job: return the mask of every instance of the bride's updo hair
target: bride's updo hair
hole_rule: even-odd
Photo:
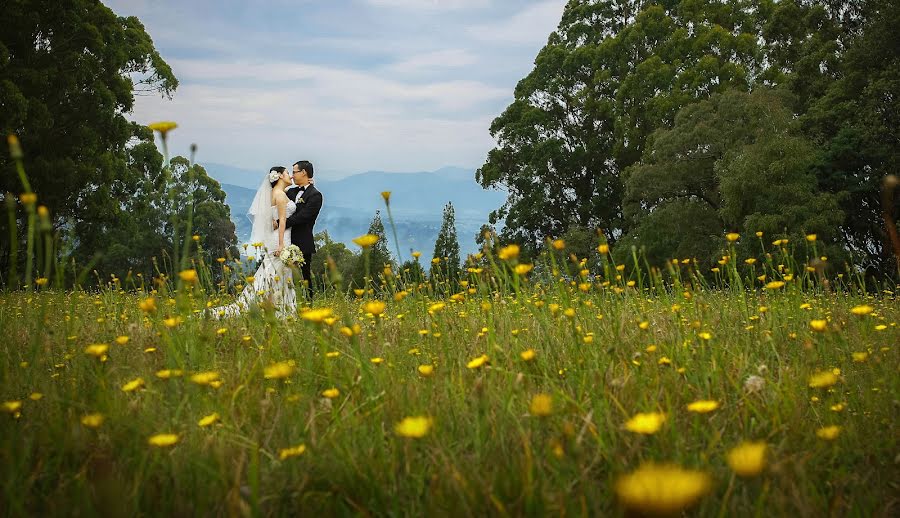
[[[270,169],[269,174],[270,183],[273,188],[276,185],[281,175],[285,172],[286,168],[282,166],[275,166]],[[272,174],[276,172],[277,176]],[[275,177],[273,181],[273,176]]]

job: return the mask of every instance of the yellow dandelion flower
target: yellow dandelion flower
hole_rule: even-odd
[[[817,239],[817,234],[809,234],[805,236],[807,241],[810,242],[815,242]]]
[[[97,358],[101,358],[105,357],[106,353],[108,352],[109,346],[108,344],[91,344],[85,348],[84,353]]]
[[[514,259],[518,257],[520,253],[520,248],[517,244],[512,244],[501,248],[498,252],[498,257],[502,260],[507,260]]]
[[[139,309],[145,313],[150,313],[155,312],[157,308],[156,303],[156,299],[153,297],[149,297],[144,299],[139,302]]]
[[[135,379],[128,382],[121,387],[122,391],[127,393],[136,391],[141,389],[145,387],[145,382],[143,378],[139,377]]]
[[[362,308],[365,313],[373,314],[371,315],[375,316],[379,316],[385,311],[386,305],[383,301],[373,300],[374,301],[369,301],[363,304]]]
[[[29,395],[29,399],[33,401],[38,401],[42,399],[43,398],[43,394],[38,392],[34,392]]]
[[[766,467],[766,463],[767,444],[764,442],[749,442],[745,441],[729,451],[726,458],[729,467],[738,475],[744,477],[751,477],[759,475]]]
[[[151,436],[148,440],[148,444],[152,446],[161,448],[168,447],[172,446],[179,442],[179,436],[176,434],[165,433],[163,434],[158,434]]]
[[[868,315],[874,311],[874,307],[867,305],[859,305],[855,306],[850,310],[852,314],[860,316]]]
[[[674,465],[645,464],[633,472],[619,478],[614,488],[620,501],[626,508],[649,515],[675,515],[697,503],[711,489],[712,481],[710,476],[700,471],[686,470]]]
[[[204,427],[208,427],[220,421],[220,417],[218,413],[213,413],[201,418],[198,422],[198,426],[202,428]]]
[[[332,308],[321,308],[317,309],[312,309],[305,311],[300,314],[301,318],[308,321],[317,323],[321,323],[328,317],[332,316],[333,312]]]
[[[26,206],[33,205],[37,202],[37,195],[33,193],[22,193],[19,198],[21,203]]]
[[[519,264],[514,267],[514,272],[518,275],[525,275],[532,271],[534,266],[531,264]]]
[[[766,289],[771,290],[775,290],[783,287],[786,284],[782,281],[769,281],[765,286]]]
[[[194,383],[205,386],[206,385],[210,385],[214,382],[219,380],[220,373],[216,371],[203,371],[195,374],[191,376],[190,380]]]
[[[810,388],[825,388],[830,387],[837,383],[839,379],[837,375],[832,371],[823,371],[810,376],[808,384]]]
[[[129,341],[129,337],[127,336],[118,336],[115,340],[116,343],[120,345],[124,345],[128,343]]]
[[[870,354],[867,352],[853,352],[852,355],[853,362],[860,363],[865,362]]]
[[[604,255],[608,254],[610,249],[609,248],[608,244],[600,244],[597,249],[600,254]]]
[[[486,354],[482,354],[482,355],[471,360],[467,364],[467,369],[476,369],[481,367],[485,364],[489,362],[489,358]]]
[[[418,373],[423,377],[429,377],[433,374],[434,370],[434,365],[419,365],[417,368]]]
[[[176,369],[163,369],[165,370],[160,370],[155,373],[156,376],[161,379],[168,379],[174,377],[180,377],[183,373],[183,371]]]
[[[539,417],[550,416],[553,412],[553,403],[551,395],[541,393],[533,396],[529,408],[529,413],[534,416]]]
[[[739,240],[740,238],[740,234],[736,233],[729,233],[725,235],[727,242],[735,242]]]
[[[625,423],[625,428],[630,431],[636,433],[648,435],[655,434],[666,420],[666,415],[663,413],[651,412],[653,413],[639,413],[635,415]]]
[[[421,438],[428,434],[433,424],[433,419],[426,416],[415,416],[413,417],[407,417],[395,426],[395,431],[398,436],[409,438]]]
[[[391,191],[383,191],[382,190],[381,195],[384,200],[386,204],[389,204],[391,193]]]
[[[279,362],[271,365],[264,368],[264,379],[284,379],[289,377],[295,373],[295,365],[293,361],[287,361],[285,362]]]
[[[384,359],[380,357],[374,357],[369,359],[372,364],[380,364],[384,362]]]
[[[836,425],[819,428],[816,432],[816,436],[824,440],[832,440],[836,439],[839,435],[841,431],[841,427]]]
[[[843,403],[837,403],[839,404],[831,405],[830,409],[835,412],[842,412],[846,407],[847,406]]]
[[[708,413],[713,411],[719,408],[720,404],[718,401],[712,400],[697,400],[687,405],[687,410],[691,412],[698,413]]]
[[[364,289],[357,288],[353,290],[354,294],[358,297],[362,297],[365,293],[365,289]]]
[[[665,356],[662,356],[658,361],[658,365],[662,365],[660,366],[667,365],[671,365],[671,359]]]
[[[160,133],[162,137],[165,137],[168,132],[177,128],[177,123],[170,121],[162,121],[148,124],[148,128],[152,130]]]
[[[36,279],[35,280],[35,284],[42,287],[48,284],[49,280],[49,279],[44,277],[40,277]]]
[[[552,241],[552,247],[556,250],[562,250],[564,249],[566,245],[564,240],[560,239],[555,239],[557,240]]]
[[[187,269],[179,272],[179,276],[182,281],[191,284],[196,283],[198,279],[198,275],[196,269]]]
[[[368,248],[374,245],[379,239],[378,235],[367,234],[351,239],[354,243],[363,248]]]
[[[280,449],[279,454],[279,459],[283,461],[284,460],[292,457],[296,457],[301,455],[305,453],[306,449],[305,443],[298,446]]]
[[[335,388],[325,389],[321,394],[322,396],[326,398],[331,399],[337,398],[340,394],[340,393],[339,389]]]
[[[434,303],[429,306],[428,311],[429,313],[433,313],[437,312],[441,310],[445,307],[445,303],[437,302],[439,303]]]
[[[529,349],[525,350],[520,353],[520,358],[524,361],[531,361],[535,359],[536,355],[536,351],[533,349]]]
[[[82,425],[88,428],[95,429],[99,428],[103,423],[105,419],[103,415],[99,413],[94,413],[83,416],[80,421]]]
[[[823,332],[827,330],[828,322],[824,319],[814,319],[809,322],[809,326],[811,330],[818,332]]]
[[[3,412],[11,414],[19,414],[22,407],[22,402],[18,400],[14,400],[10,401],[6,401],[2,404],[2,408]]]

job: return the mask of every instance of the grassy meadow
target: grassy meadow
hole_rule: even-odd
[[[602,271],[590,272],[566,261],[564,243],[557,242],[531,267],[520,264],[513,246],[488,257],[458,285],[403,282],[403,272],[393,272],[371,291],[328,291],[285,320],[264,309],[223,322],[203,316],[201,310],[234,297],[187,271],[180,290],[134,289],[118,278],[97,291],[38,290],[0,294],[0,467],[3,484],[0,506],[7,515],[349,515],[557,515],[678,514],[683,508],[700,515],[890,516],[898,513],[898,355],[900,307],[889,289],[862,291],[852,279],[823,282],[812,269],[777,267],[771,259],[748,275],[726,260],[718,283],[707,285],[689,264],[672,263],[665,279],[656,271],[618,273],[605,253]]]

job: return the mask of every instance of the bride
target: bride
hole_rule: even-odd
[[[263,254],[263,259],[258,269],[234,303],[210,309],[212,315],[219,318],[239,315],[255,305],[266,303],[273,305],[280,318],[296,312],[296,296],[293,283],[291,268],[283,263],[278,257],[285,246],[291,242],[291,229],[286,228],[285,220],[296,211],[296,204],[288,198],[284,190],[292,184],[290,173],[283,166],[276,166],[271,168],[257,191],[248,213],[252,224],[250,240],[254,247],[262,246],[258,252]],[[278,222],[278,228],[273,231],[273,220]]]

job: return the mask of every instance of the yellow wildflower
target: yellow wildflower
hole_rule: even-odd
[[[333,310],[330,308],[321,308],[317,309],[312,309],[305,311],[300,314],[301,318],[305,320],[317,323],[321,323],[322,322],[333,314]]]
[[[364,312],[377,316],[381,315],[385,310],[386,305],[383,301],[373,300],[374,301],[369,301],[363,304],[362,308]]]
[[[363,248],[368,248],[374,245],[379,239],[378,235],[367,234],[351,239],[354,243]]]
[[[852,314],[860,316],[868,315],[874,311],[874,307],[867,305],[859,305],[855,306],[850,310]]]
[[[118,336],[115,340],[117,344],[122,345],[126,345],[129,341],[129,337],[127,336]]]
[[[520,248],[517,244],[512,244],[501,248],[498,252],[498,257],[502,260],[507,260],[514,259],[518,257],[520,253]]]
[[[824,319],[815,319],[810,321],[809,326],[811,330],[818,332],[823,332],[827,330],[828,322]]]
[[[434,371],[434,365],[420,365],[416,368],[419,374],[424,377],[428,377],[432,375]]]
[[[220,417],[218,413],[213,413],[201,418],[198,422],[198,426],[203,427],[208,427],[220,421]]]
[[[747,442],[745,441],[729,451],[726,458],[729,467],[738,475],[744,477],[750,477],[758,475],[766,468],[766,462],[767,444],[764,442]]]
[[[765,286],[766,289],[771,290],[782,288],[785,284],[783,281],[769,281]]]
[[[552,247],[556,250],[562,250],[564,249],[566,245],[564,240],[560,239],[555,239],[557,240],[552,241]]]
[[[98,358],[104,359],[109,348],[108,344],[91,344],[85,348],[84,352],[88,355]]]
[[[662,413],[653,412],[651,413],[638,413],[625,423],[625,428],[630,431],[636,433],[648,435],[655,434],[666,420],[666,415]]]
[[[156,303],[156,299],[153,297],[149,297],[144,299],[139,302],[139,308],[145,313],[150,313],[155,312],[157,308]]]
[[[536,356],[536,351],[533,349],[528,349],[522,352],[521,351],[520,356],[523,361],[532,361]]]
[[[702,472],[683,469],[674,465],[645,464],[633,472],[619,478],[615,486],[616,493],[619,499],[626,508],[649,515],[674,515],[692,506],[710,490],[712,482],[710,476]]]
[[[691,403],[687,406],[687,410],[691,412],[698,413],[708,413],[713,411],[719,408],[720,404],[718,401],[712,400],[698,400]]]
[[[823,371],[810,376],[808,384],[810,388],[827,388],[837,383],[839,379],[835,373],[831,371]]]
[[[609,253],[609,248],[608,244],[602,244],[597,247],[598,251],[601,255],[605,255]]]
[[[159,132],[162,137],[165,138],[166,134],[170,131],[177,128],[177,123],[170,121],[162,121],[148,124],[148,128],[154,131]]]
[[[293,361],[287,361],[285,362],[279,362],[271,365],[264,368],[264,379],[284,379],[294,374],[295,370],[295,365]]]
[[[88,428],[95,429],[99,428],[103,423],[105,418],[102,414],[98,413],[94,413],[83,416],[80,421],[82,425]]]
[[[866,352],[854,352],[853,351],[852,356],[853,361],[857,363],[861,363],[866,361],[870,353]]]
[[[152,446],[163,448],[172,446],[179,442],[179,436],[176,434],[157,434],[152,436],[148,440],[148,444]]]
[[[136,391],[145,387],[145,381],[140,377],[135,379],[128,382],[121,387],[122,392],[132,392]]]
[[[197,373],[191,376],[190,380],[195,383],[199,385],[210,385],[214,382],[219,380],[220,374],[216,371],[206,371]]]
[[[428,434],[433,424],[433,419],[426,416],[416,416],[414,417],[407,417],[395,426],[395,431],[397,435],[408,438],[421,438]]]
[[[322,396],[329,399],[333,399],[339,396],[341,394],[340,393],[339,389],[335,388],[325,389],[321,394]]]
[[[182,281],[192,284],[197,282],[198,276],[196,269],[187,269],[179,272],[179,276]]]
[[[533,270],[533,264],[519,264],[514,267],[514,272],[518,275],[525,275]]]
[[[820,438],[824,440],[832,440],[836,439],[839,435],[841,431],[841,427],[836,425],[820,428],[816,431],[816,435]]]
[[[533,396],[529,408],[529,413],[534,416],[540,417],[552,415],[553,410],[553,403],[551,395],[541,393]]]
[[[482,366],[486,363],[489,362],[489,358],[486,354],[482,354],[482,355],[473,359],[467,363],[467,369],[476,369]]]
[[[284,460],[288,458],[295,457],[302,455],[306,450],[305,444],[301,444],[297,446],[281,449],[279,452],[279,459]]]
[[[739,240],[740,238],[740,234],[736,233],[729,233],[725,235],[727,242],[735,242]]]
[[[163,369],[165,370],[160,370],[155,373],[156,376],[161,379],[168,379],[174,377],[179,377],[184,373],[180,370],[176,369]]]

